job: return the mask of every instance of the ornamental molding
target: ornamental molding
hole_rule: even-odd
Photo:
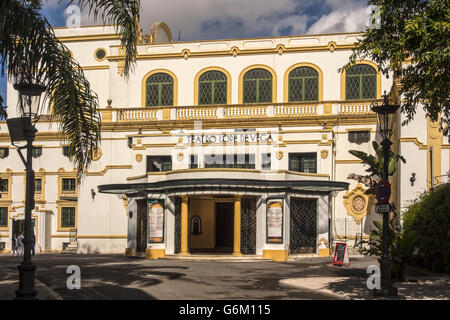
[[[367,195],[364,193],[366,190],[359,182],[354,189],[346,193],[343,197],[344,201],[343,202],[345,207],[347,211],[347,214],[352,216],[357,224],[361,223],[363,217],[370,213],[371,208],[375,201],[373,195]]]

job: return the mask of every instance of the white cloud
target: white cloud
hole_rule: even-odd
[[[365,8],[350,11],[344,10],[340,10],[334,11],[327,15],[321,17],[321,18],[309,27],[308,33],[311,34],[337,33],[342,32],[356,32],[363,31],[365,25],[367,21],[366,10]]]
[[[231,37],[242,37],[248,35],[259,36],[280,34],[280,27],[286,26],[280,22],[287,18],[291,19],[293,28],[298,32],[306,32],[304,18],[297,16],[296,7],[300,2],[296,0],[191,0],[187,1],[183,0],[142,0],[141,22],[144,32],[148,32],[152,22],[163,21],[167,23],[171,29],[175,38],[180,30],[182,39],[205,39]],[[292,21],[294,17],[298,21]]]
[[[339,32],[356,32],[363,31],[366,24],[368,16],[367,13],[367,6],[363,5],[359,2],[350,0],[327,0],[326,3],[330,6],[332,11],[328,14],[321,17],[309,27],[308,34],[338,33]]]
[[[144,34],[148,33],[151,25],[155,22],[162,21],[168,25],[172,32],[174,39],[178,40],[178,32],[181,31],[181,40],[191,40],[269,36],[288,34],[298,35],[302,34],[362,31],[366,20],[366,0],[360,0],[141,0],[141,24]],[[88,12],[83,12],[82,25],[94,24],[94,19],[88,16]],[[56,0],[49,0],[48,6],[53,6]],[[101,23],[98,19],[95,24]]]

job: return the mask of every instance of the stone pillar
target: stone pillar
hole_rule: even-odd
[[[188,249],[188,231],[189,227],[188,218],[188,199],[187,195],[182,197],[181,212],[181,250],[180,255],[187,255],[189,254]]]
[[[233,256],[241,256],[241,249],[240,251],[241,243],[241,199],[242,197],[238,195],[235,199],[234,204],[234,241],[233,252]]]

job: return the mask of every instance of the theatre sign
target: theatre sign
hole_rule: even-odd
[[[192,135],[188,136],[188,143],[193,144],[198,144],[221,143],[269,143],[273,142],[272,133],[258,132],[251,133],[241,133],[219,134],[210,134]]]

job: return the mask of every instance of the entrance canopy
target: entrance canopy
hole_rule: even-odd
[[[118,184],[98,185],[98,191],[102,193],[117,194],[125,194],[130,195],[144,193],[173,195],[186,194],[205,194],[222,193],[237,194],[287,193],[294,194],[328,194],[334,191],[342,191],[348,189],[349,183],[333,181],[311,180],[268,180],[246,179],[234,179],[220,178],[216,179],[209,178],[205,179],[182,179],[140,183]]]

